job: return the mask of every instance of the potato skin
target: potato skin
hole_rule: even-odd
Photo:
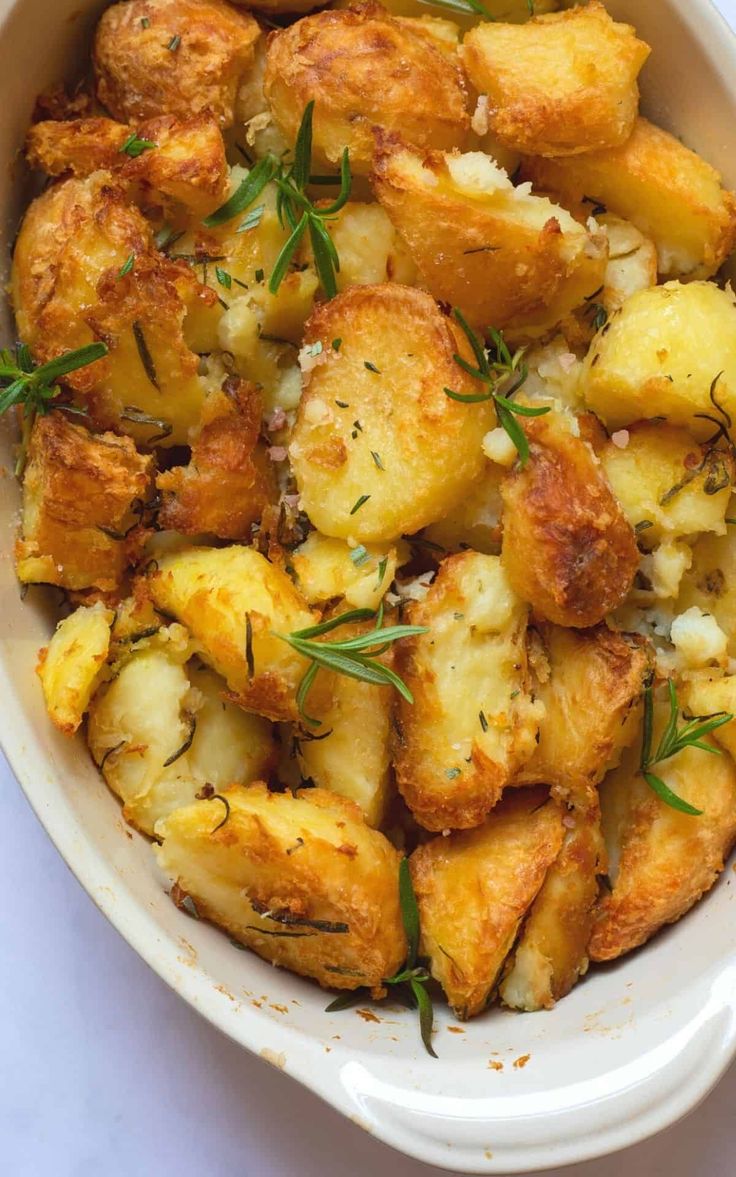
[[[686,427],[697,439],[705,439],[713,434],[713,422],[697,415],[719,416],[709,394],[715,378],[714,397],[732,417],[736,412],[736,298],[730,290],[722,290],[712,282],[670,283],[634,294],[596,336],[585,361],[584,383],[586,403],[614,431],[645,417],[664,417],[669,425]]]
[[[394,746],[394,761],[399,789],[417,821],[429,831],[474,827],[482,823],[517,770],[532,755],[543,710],[532,703],[525,643],[527,608],[510,587],[498,557],[466,552],[445,559],[424,601],[412,604],[407,612],[409,624],[427,626],[428,632],[402,641],[396,649],[396,668],[414,696],[414,704],[397,698]]]
[[[70,589],[97,588],[107,592],[117,588],[127,567],[139,559],[147,531],[136,523],[136,515],[131,509],[135,501],[146,501],[150,487],[152,460],[136,452],[132,440],[109,433],[94,435],[71,421],[60,411],[37,418],[32,430],[23,485],[22,531],[15,550],[17,576],[24,583],[42,582]]]
[[[204,404],[200,424],[192,440],[190,463],[185,467],[175,467],[158,475],[156,485],[163,495],[158,524],[188,535],[211,534],[223,539],[240,540],[249,538],[252,524],[258,521],[269,502],[275,502],[278,497],[274,468],[259,440],[262,412],[262,397],[259,388],[236,377],[227,377],[224,388],[210,394]]]
[[[301,506],[322,534],[366,542],[387,542],[418,529],[445,514],[468,492],[484,467],[480,440],[492,421],[492,410],[488,404],[460,404],[442,391],[447,385],[463,393],[478,392],[478,382],[465,374],[452,358],[456,352],[472,363],[468,342],[453,320],[444,315],[427,293],[394,284],[352,287],[316,309],[306,326],[305,345],[323,345],[313,369],[304,373],[303,390],[290,448],[292,464],[301,496]],[[338,351],[331,346],[336,337],[342,340]],[[361,506],[355,506],[363,495],[371,495]],[[378,454],[382,470],[372,454]]]
[[[349,149],[351,168],[355,174],[368,174],[373,154],[373,126],[399,130],[420,148],[449,148],[461,144],[469,129],[465,89],[460,71],[431,40],[390,17],[380,5],[368,3],[343,11],[323,11],[303,19],[269,38],[264,90],[275,119],[290,143],[294,142],[306,103],[314,99],[314,146],[317,156],[332,164],[338,163],[345,147]]]
[[[354,989],[365,985],[381,993],[383,978],[393,975],[405,959],[406,941],[400,914],[398,887],[399,855],[384,836],[366,825],[357,806],[322,789],[308,789],[296,795],[270,793],[262,783],[225,791],[230,813],[223,825],[224,804],[212,799],[178,810],[156,828],[164,843],[156,855],[162,868],[194,902],[199,914],[217,924],[269,962],[317,980],[325,988]],[[293,920],[325,921],[348,930],[328,931],[292,923],[291,935],[284,935]]]
[[[554,801],[545,802],[544,789],[518,791],[505,797],[482,826],[433,839],[416,849],[410,859],[411,873],[420,913],[420,955],[429,957],[432,976],[439,981],[456,1016],[464,1020],[482,1012],[491,996],[505,960],[513,946],[520,924],[543,884],[547,870],[555,860],[563,839],[562,813]]]
[[[634,534],[586,442],[570,433],[560,415],[553,411],[543,416],[523,420],[531,452],[526,468],[516,467],[502,484],[504,506],[502,559],[511,583],[518,595],[531,604],[534,614],[558,625],[584,628],[597,624],[626,597],[638,567],[639,557]]]
[[[184,624],[198,643],[202,657],[226,679],[233,700],[245,709],[275,720],[299,721],[295,693],[309,663],[274,634],[287,633],[315,624],[318,618],[310,611],[287,574],[251,547],[234,546],[220,549],[189,548],[158,560],[158,568],[147,576],[146,584],[155,605]],[[250,675],[246,654],[248,617],[252,627],[252,649],[254,674]]]
[[[545,197],[518,191],[487,155],[476,153],[417,152],[395,136],[379,134],[374,169],[374,187],[378,198],[398,230],[430,291],[438,300],[461,308],[475,327],[552,327],[603,284],[606,261],[606,242]]]
[[[705,279],[713,276],[733,249],[736,241],[736,194],[723,189],[720,175],[712,166],[670,134],[640,117],[629,139],[621,146],[566,159],[548,160],[533,156],[522,161],[521,180],[530,180],[536,189],[555,194],[562,204],[572,209],[587,197],[629,221],[657,244],[660,275],[669,278]]]
[[[652,665],[652,652],[642,637],[610,631],[604,624],[592,629],[574,630],[551,625],[536,627],[542,643],[545,673],[538,673],[533,693],[545,709],[539,729],[539,740],[529,761],[522,766],[515,779],[516,784],[546,783],[556,797],[574,804],[583,812],[597,808],[596,787],[609,767],[619,759],[624,748],[636,738],[640,718],[642,693]],[[532,665],[537,666],[539,660],[532,657]]]
[[[505,145],[528,155],[565,156],[612,147],[627,141],[638,113],[639,93],[636,78],[651,50],[637,38],[632,26],[613,21],[602,4],[595,1],[562,13],[535,17],[523,25],[483,22],[471,30],[463,41],[462,60],[475,89],[489,97],[489,130]]]
[[[100,602],[88,607],[81,607],[59,622],[48,646],[40,651],[37,672],[40,678],[48,714],[55,726],[65,734],[72,735],[79,727],[103,672],[110,644],[110,629],[115,615]]]
[[[713,885],[736,838],[736,767],[728,754],[714,756],[690,747],[653,769],[673,792],[704,812],[698,817],[680,813],[661,801],[638,772],[640,749],[634,746],[601,786],[603,829],[611,861],[612,892],[603,894],[597,906],[589,950],[591,960],[612,960],[647,941],[664,925],[678,920]],[[655,709],[654,748],[656,746],[670,710],[661,697]],[[710,736],[705,741],[716,746]]]
[[[253,16],[220,0],[130,0],[112,5],[104,12],[97,27],[93,55],[97,97],[117,120],[136,121],[168,114],[185,117],[210,112],[224,129],[232,125],[238,82],[253,60],[254,46],[261,32]]]

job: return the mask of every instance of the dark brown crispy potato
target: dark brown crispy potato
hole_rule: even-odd
[[[23,487],[22,534],[16,546],[16,571],[21,582],[44,582],[71,589],[94,587],[103,590],[115,590],[126,568],[139,556],[147,531],[135,526],[136,516],[131,510],[132,503],[148,498],[152,460],[137,453],[132,440],[109,433],[94,436],[59,411],[37,418],[32,431]]]
[[[524,427],[530,446],[530,456],[525,468],[517,465],[501,486],[504,505],[502,558],[513,587],[539,617],[563,626],[583,628],[597,624],[626,597],[638,567],[639,556],[633,531],[609,487],[589,446],[580,438],[573,435],[560,413],[554,412],[525,420]]]
[[[449,148],[462,145],[469,129],[465,90],[460,70],[430,39],[391,18],[379,4],[367,3],[348,10],[319,12],[271,35],[263,87],[275,119],[290,142],[294,142],[305,106],[314,99],[314,146],[318,156],[332,164],[338,163],[345,147],[349,148],[352,171],[361,174],[368,174],[374,149],[373,127],[400,130],[407,140],[420,147]]]
[[[249,13],[236,9],[222,0],[131,0],[108,7],[98,24],[93,57],[98,100],[120,121],[135,121],[170,113],[185,117],[210,112],[223,128],[232,125],[238,82],[254,60],[254,45],[260,35],[260,27]]]
[[[248,538],[252,524],[259,520],[266,505],[278,497],[273,465],[259,441],[262,411],[262,394],[256,386],[235,377],[227,379],[222,390],[210,394],[204,404],[200,425],[192,441],[191,461],[187,467],[177,467],[159,474],[156,485],[164,497],[158,520],[161,526],[189,535],[213,534],[220,538],[236,540]]]

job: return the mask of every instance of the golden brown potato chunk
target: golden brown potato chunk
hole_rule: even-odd
[[[40,651],[37,672],[41,681],[47,711],[53,723],[66,734],[72,735],[79,727],[104,670],[110,644],[110,629],[115,615],[99,601],[92,606],[79,608],[59,622],[48,646]]]
[[[252,62],[260,29],[253,16],[220,0],[129,0],[107,8],[97,27],[93,58],[98,100],[120,121],[135,121],[167,114],[189,117],[207,112],[214,116],[222,128],[232,125],[238,83]]]
[[[613,21],[602,4],[595,1],[559,14],[538,16],[523,25],[483,22],[470,31],[463,41],[462,58],[470,78],[477,91],[488,96],[489,130],[504,144],[527,154],[546,156],[565,156],[618,146],[630,136],[638,111],[639,93],[636,78],[650,52],[648,45],[638,39],[632,26]]]
[[[261,422],[262,397],[259,389],[235,376],[225,380],[223,389],[210,394],[204,404],[200,425],[192,440],[191,460],[187,467],[175,467],[158,475],[157,486],[164,496],[158,518],[160,525],[188,535],[212,534],[220,538],[235,540],[249,538],[252,524],[259,520],[266,505],[278,498],[274,469],[262,445],[258,444]]]
[[[523,918],[539,892],[549,868],[560,850],[564,832],[561,809],[540,790],[523,790],[506,796],[484,824],[478,828],[435,838],[415,850],[410,859],[411,873],[420,913],[420,954],[429,957],[432,976],[439,981],[455,1014],[463,1020],[482,1011],[493,993],[506,957],[511,950]]]
[[[586,404],[600,416],[610,430],[617,430],[643,418],[665,418],[669,425],[685,427],[701,441],[714,435],[714,420],[724,420],[717,404],[733,417],[736,413],[736,299],[730,288],[725,291],[712,282],[669,283],[633,294],[595,337],[585,361],[584,384]]]
[[[637,746],[625,755],[622,765],[607,777],[600,790],[604,835],[609,853],[612,890],[600,897],[588,953],[593,960],[611,960],[645,942],[664,925],[678,920],[713,885],[736,838],[736,767],[728,754],[710,755],[696,748],[688,748],[655,766],[653,770],[675,794],[702,811],[702,816],[687,815],[669,806],[654,793],[638,771],[640,750]],[[656,748],[670,710],[661,698],[655,709],[654,742]],[[710,736],[705,741],[716,747]]]
[[[187,444],[189,428],[197,424],[205,389],[198,372],[198,357],[187,347],[182,334],[186,308],[182,297],[200,289],[189,265],[171,263],[154,249],[150,225],[130,202],[124,188],[106,172],[98,172],[85,179],[69,179],[48,189],[29,206],[19,235],[13,259],[12,294],[20,337],[30,346],[37,361],[45,362],[69,350],[101,339],[109,346],[108,356],[65,377],[98,428],[118,428],[145,443],[157,439],[161,445]]]
[[[296,575],[297,583],[307,603],[323,605],[334,599],[343,599],[346,605],[355,608],[377,608],[394,579],[397,564],[406,562],[410,553],[405,544],[349,547],[345,541],[324,536],[313,530],[304,542],[292,553],[290,561]]]
[[[251,547],[233,546],[225,548],[188,548],[158,560],[158,568],[149,575],[146,582],[155,605],[185,625],[199,645],[202,657],[225,678],[234,700],[246,709],[276,720],[300,720],[294,696],[309,663],[277,636],[314,625],[316,620],[287,574]]]
[[[532,182],[536,189],[554,194],[568,208],[587,200],[589,211],[599,205],[628,220],[657,244],[660,274],[666,277],[708,278],[714,274],[733,249],[736,238],[736,195],[723,189],[718,171],[668,133],[639,117],[630,138],[620,147],[555,161],[532,157],[523,162],[521,178]]]
[[[396,668],[414,695],[414,705],[398,699],[394,756],[398,784],[404,798],[419,824],[432,831],[477,826],[485,819],[518,769],[532,755],[543,710],[532,702],[526,652],[527,607],[512,590],[498,557],[468,552],[446,558],[424,601],[412,604],[407,613],[412,624],[426,626],[429,632],[400,642],[396,652]]]
[[[604,624],[590,630],[573,630],[547,624],[538,628],[543,650],[532,653],[532,664],[537,673],[533,694],[544,707],[538,742],[531,758],[516,775],[515,784],[545,783],[553,788],[554,794],[584,810],[597,807],[595,787],[637,734],[640,715],[639,704],[652,658],[644,639],[634,635],[612,632]]]
[[[588,967],[587,949],[593,922],[593,912],[599,889],[598,875],[604,869],[605,859],[597,807],[592,812],[570,812],[563,817],[565,837],[557,858],[549,868],[543,885],[526,919],[508,971],[498,990],[503,1002],[513,1008],[529,1011],[550,1008],[569,992]]]
[[[419,153],[393,137],[379,136],[374,179],[376,193],[404,240],[430,291],[441,301],[460,307],[475,326],[552,326],[603,285],[606,261],[606,240],[600,233],[593,235],[562,208],[525,187],[515,188],[504,171],[482,152],[443,154],[439,152]]]
[[[157,856],[162,869],[178,883],[178,893],[190,895],[200,916],[211,920],[268,961],[317,980],[322,986],[351,990],[363,986],[381,991],[383,978],[393,975],[406,957],[406,941],[400,913],[398,883],[399,854],[383,835],[367,826],[357,806],[322,789],[309,789],[297,795],[270,793],[263,784],[226,790],[223,800],[204,800],[175,812],[156,828],[164,843]]]
[[[16,546],[16,569],[19,580],[26,583],[44,582],[70,589],[97,588],[106,592],[118,587],[125,570],[140,557],[147,533],[139,524],[142,512],[132,509],[149,497],[152,459],[137,453],[132,440],[109,433],[93,435],[58,411],[37,419],[32,430],[23,485],[21,534]]]
[[[554,412],[525,421],[524,428],[531,448],[527,466],[515,468],[501,486],[504,505],[502,558],[512,586],[521,598],[530,603],[536,616],[560,625],[582,628],[597,624],[626,597],[638,567],[639,557],[634,535],[590,448],[580,437],[574,436],[561,414]]]
[[[392,19],[379,4],[367,3],[345,11],[326,11],[307,17],[274,34],[269,41],[264,90],[274,116],[290,143],[294,143],[305,106],[314,99],[314,147],[317,157],[333,165],[339,162],[344,148],[348,147],[353,173],[368,174],[374,150],[373,127],[400,130],[407,140],[422,148],[449,149],[462,143],[470,126],[465,107],[466,95],[460,70],[431,39]]]
[[[322,534],[366,542],[390,541],[440,518],[468,493],[484,467],[481,440],[493,417],[488,404],[462,404],[445,395],[445,385],[464,393],[477,393],[479,385],[453,361],[455,352],[473,362],[468,342],[453,320],[444,315],[426,293],[396,284],[353,287],[317,308],[307,324],[305,340],[308,355],[303,367],[303,391],[289,453],[305,511]]]
[[[699,538],[692,548],[692,564],[683,576],[676,606],[678,613],[694,607],[711,616],[728,636],[728,651],[731,657],[736,657],[736,537],[731,526],[727,535],[721,536],[706,534]]]
[[[155,194],[177,201],[200,216],[211,211],[226,199],[229,187],[229,174],[222,137],[216,120],[208,113],[183,120],[167,115],[148,120],[136,129],[105,118],[93,118],[69,121],[49,121],[35,124],[29,132],[26,147],[28,162],[54,176],[68,172],[83,177],[101,169],[113,170],[124,184],[133,186],[133,193],[137,199],[150,204]],[[134,158],[121,149],[133,134],[155,145]]]

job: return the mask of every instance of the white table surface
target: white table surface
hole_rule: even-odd
[[[104,919],[64,865],[34,817],[4,761],[0,758],[0,1173],[4,1177],[338,1177],[441,1177],[443,1171],[406,1159],[371,1138],[286,1077],[227,1040],[182,1002],[150,971]],[[732,1177],[736,1170],[736,1066],[696,1111],[666,1132],[620,1155],[552,1173],[557,1177]],[[719,6],[736,25],[736,0],[717,0]]]

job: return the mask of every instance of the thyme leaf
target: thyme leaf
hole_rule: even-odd
[[[156,148],[158,145],[154,142],[144,138],[139,138],[134,131],[119,149],[119,153],[127,154],[130,158],[137,158],[146,151]]]

